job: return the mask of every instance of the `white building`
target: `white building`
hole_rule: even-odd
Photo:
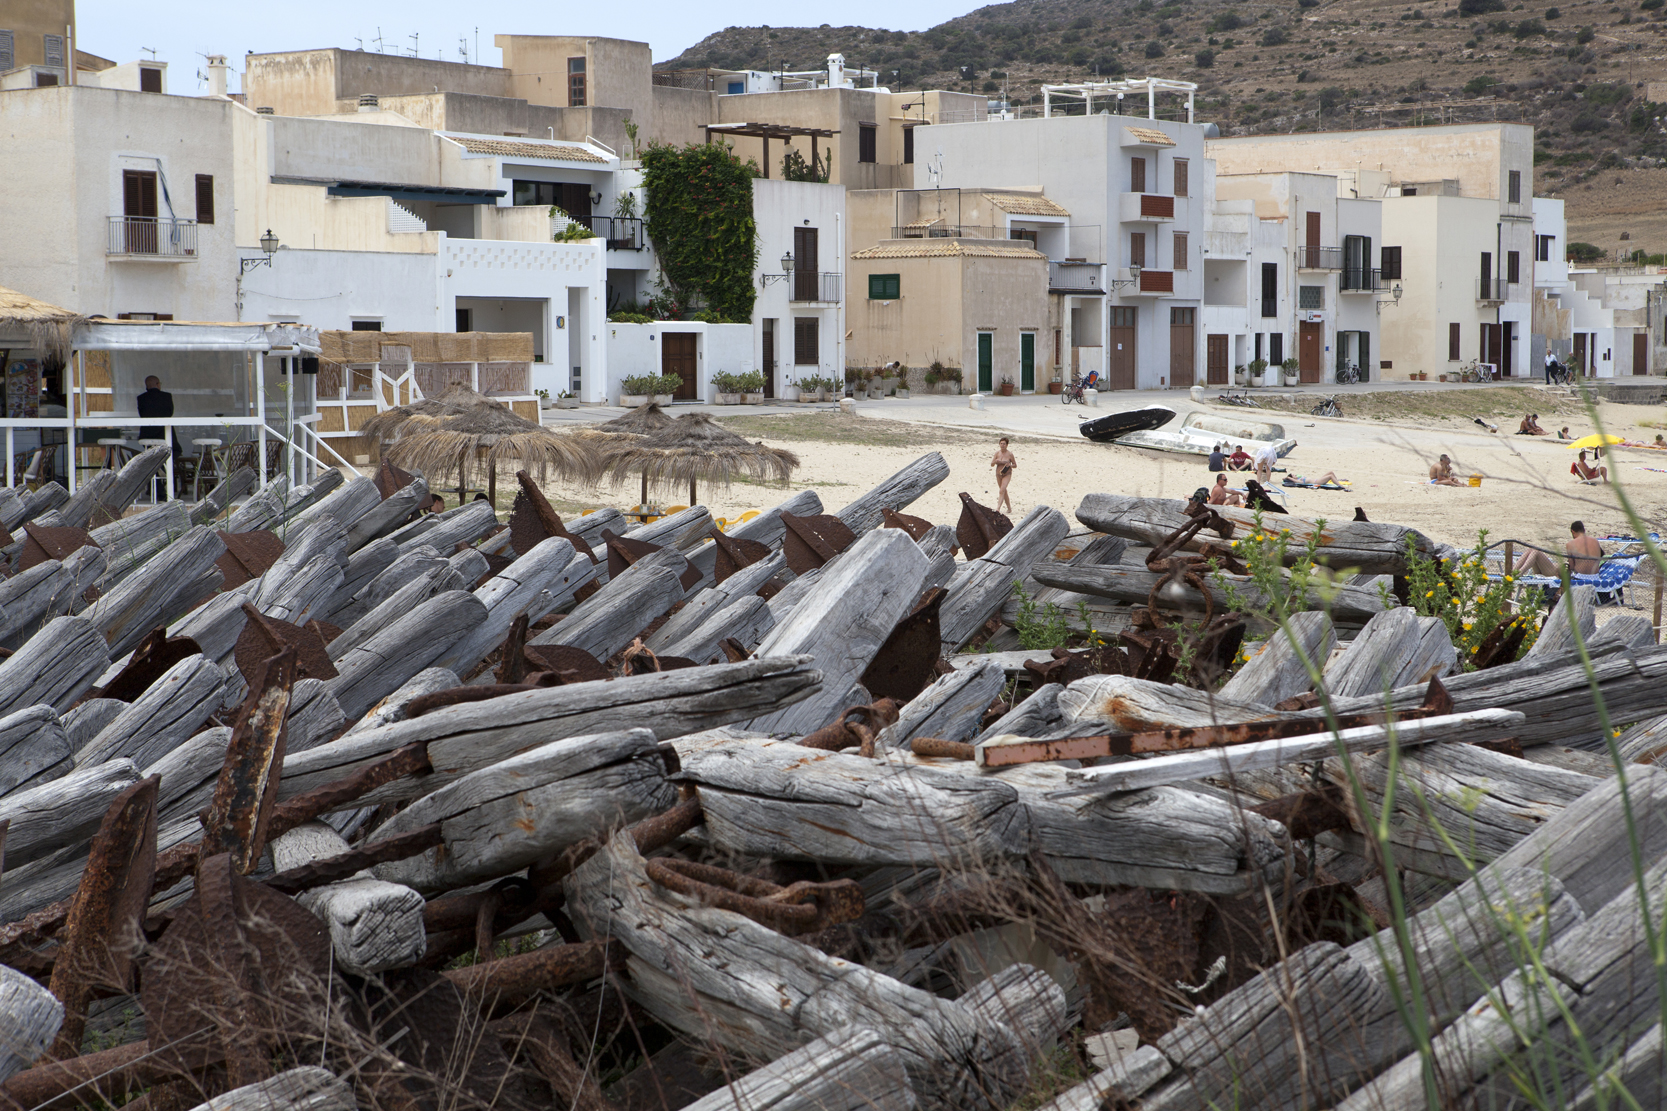
[[[757,179],[753,183],[753,209],[757,229],[756,298],[753,314],[752,364],[764,373],[766,397],[795,397],[793,383],[808,376],[844,380],[846,191],[842,185]]]

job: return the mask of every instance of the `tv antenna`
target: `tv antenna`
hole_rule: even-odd
[[[467,36],[460,35],[458,51],[466,65],[470,60]]]
[[[418,48],[419,42],[419,33],[412,33],[409,37],[413,40],[413,45],[411,57],[420,57]]]
[[[357,48],[359,52],[363,52],[363,44],[364,40],[360,37],[354,36],[355,40],[358,45]]]
[[[145,52],[150,54],[152,62],[156,60],[157,50],[153,48],[141,47],[140,49]]]
[[[385,41],[381,34],[379,25],[377,28],[377,37],[371,41],[378,47],[378,53],[385,53]]]

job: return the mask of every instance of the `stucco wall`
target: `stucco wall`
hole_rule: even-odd
[[[710,400],[712,396],[711,375],[718,372],[745,373],[754,370],[751,352],[752,328],[743,324],[714,325],[697,322],[662,321],[649,324],[605,324],[608,340],[608,369],[605,400],[607,404],[617,404],[622,380],[626,377],[661,374],[661,336],[668,332],[693,333],[697,335],[697,372],[696,395],[700,400]],[[588,386],[583,398],[587,402],[604,402],[604,396],[593,396]]]
[[[45,64],[43,36],[49,34],[63,37],[66,33],[66,27],[75,23],[75,8],[73,0],[7,0],[0,21],[14,33],[14,67]]]
[[[763,367],[763,320],[776,319],[776,392],[803,375],[842,377],[840,308],[833,304],[791,301],[792,281],[776,279],[764,284],[758,275],[781,273],[781,257],[793,251],[794,228],[811,227],[818,229],[818,269],[825,273],[843,273],[846,244],[841,242],[847,193],[841,186],[816,183],[755,179],[753,191],[754,215],[758,230],[758,259],[753,282],[758,291],[753,314],[752,356],[755,366]],[[819,319],[819,357],[816,366],[796,364],[794,356],[794,317],[813,316]],[[848,276],[843,294],[847,300],[860,294]]]
[[[510,75],[505,69],[432,59],[331,48],[327,49],[246,55],[242,87],[249,107],[271,106],[278,115],[318,116],[353,109],[361,93],[392,97],[432,92],[435,86],[447,91],[498,96],[510,96]]]

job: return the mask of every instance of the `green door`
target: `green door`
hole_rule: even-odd
[[[993,333],[983,332],[977,335],[978,351],[978,392],[987,394],[993,392]]]
[[[1022,391],[1034,391],[1035,387],[1035,332],[1023,332],[1021,336],[1021,378],[1020,387]]]

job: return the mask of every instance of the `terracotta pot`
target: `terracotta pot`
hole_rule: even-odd
[[[1049,384],[1049,390],[1050,394],[1059,395],[1062,391],[1063,383],[1058,381],[1051,381]]]
[[[1014,387],[1012,383],[1003,383],[999,386],[999,390],[1002,396],[1007,397],[1012,395],[1014,391]]]

